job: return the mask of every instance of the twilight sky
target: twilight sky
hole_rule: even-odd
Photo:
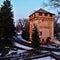
[[[13,5],[14,17],[15,22],[16,21],[20,18],[28,18],[30,14],[34,12],[34,11],[39,9],[42,8],[53,13],[57,11],[55,9],[53,10],[49,7],[43,7],[43,2],[49,3],[48,2],[48,0],[11,0],[11,4]],[[0,0],[0,6],[2,4],[4,0]]]

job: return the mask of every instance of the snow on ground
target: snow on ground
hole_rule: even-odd
[[[19,39],[25,41],[23,42],[32,43],[30,41],[26,41],[25,38],[24,40],[20,34],[19,36],[16,37],[19,38]]]
[[[48,56],[48,57],[39,58],[37,59],[32,59],[35,60],[56,60],[52,58]]]
[[[60,52],[53,52],[54,54],[59,55],[60,55]]]
[[[54,39],[54,43],[58,45],[60,45],[60,41],[57,40],[56,42]]]
[[[13,36],[13,38],[15,38],[17,40],[21,40],[27,43],[32,43],[29,41],[25,41],[27,40],[23,39],[21,35],[17,35],[19,36]]]
[[[31,47],[27,47],[30,45],[25,46],[27,45],[23,45],[23,43],[30,44],[32,43],[29,41],[24,40],[21,35],[16,36],[12,37],[17,41],[23,42],[20,44],[19,43],[14,41],[14,43],[13,44],[17,47],[19,47],[26,50],[34,49]]]
[[[17,47],[19,47],[26,50],[30,50],[34,48],[32,48],[27,46],[25,46],[16,42],[14,42],[14,45]]]

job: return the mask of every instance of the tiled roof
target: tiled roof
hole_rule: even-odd
[[[31,14],[30,16],[35,13],[37,12],[48,13],[54,15],[56,14],[54,14],[49,12],[41,8],[40,9]]]

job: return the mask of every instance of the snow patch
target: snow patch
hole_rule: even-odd
[[[16,42],[14,42],[14,44],[17,48],[18,47],[25,49],[25,50],[29,50],[33,49],[33,48],[26,46],[23,45]]]

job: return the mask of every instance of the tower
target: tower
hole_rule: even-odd
[[[34,27],[34,23],[36,25],[39,33],[39,36],[42,41],[43,38],[45,42],[48,36],[49,37],[52,39],[54,38],[54,22],[55,14],[49,12],[43,9],[40,9],[34,12],[34,13],[29,16],[30,28],[30,40],[32,40],[32,35]]]

